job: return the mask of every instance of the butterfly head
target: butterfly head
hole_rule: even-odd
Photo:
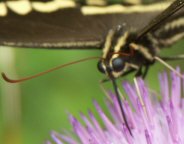
[[[102,73],[107,73],[109,72],[114,73],[118,73],[124,70],[125,66],[125,60],[121,57],[117,57],[109,61],[104,59],[102,59],[99,61],[97,66],[99,71]]]
[[[104,44],[103,52],[102,53],[102,57],[98,63],[97,67],[100,72],[108,75],[108,77],[110,73],[113,77],[118,77],[128,70],[129,69],[128,64],[131,55],[132,55],[127,46],[128,40],[129,42],[130,33],[125,31],[125,27],[124,25],[120,25],[115,29],[110,30],[107,35]]]

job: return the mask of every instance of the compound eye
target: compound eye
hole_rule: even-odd
[[[102,73],[105,73],[105,68],[104,70],[103,62],[100,60],[97,65],[98,70]]]
[[[112,60],[112,65],[113,69],[115,72],[119,72],[123,70],[125,65],[125,63],[123,59],[121,58],[116,58]]]

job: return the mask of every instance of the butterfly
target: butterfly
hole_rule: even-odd
[[[172,2],[166,1],[164,4],[156,3],[145,5],[136,5],[131,3],[115,4],[114,5],[104,0],[94,1],[81,1],[64,0],[32,1],[23,0],[19,1],[10,1],[0,2],[0,46],[7,46],[31,48],[56,49],[93,49],[97,49],[102,50],[102,57],[92,57],[80,60],[48,70],[48,71],[29,77],[18,80],[13,80],[9,78],[3,73],[2,75],[5,80],[12,83],[21,82],[69,65],[93,59],[99,59],[98,66],[98,70],[106,75],[108,77],[101,82],[111,81],[113,85],[122,113],[125,123],[131,134],[122,105],[121,103],[116,79],[134,72],[136,76],[140,76],[145,77],[151,65],[158,61],[177,73],[179,75],[174,69],[165,62],[166,60],[177,59],[183,59],[183,56],[171,57],[159,57],[158,51],[175,43],[184,37],[184,0],[176,0]]]

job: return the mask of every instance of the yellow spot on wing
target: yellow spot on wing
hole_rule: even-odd
[[[8,1],[6,2],[8,7],[13,11],[18,14],[23,15],[25,15],[29,13],[32,9],[29,1],[25,0],[19,0],[18,2],[16,1]]]
[[[32,2],[32,7],[33,5],[34,10],[41,12],[47,12],[47,13],[55,11],[59,9],[66,8],[75,7],[76,5],[74,1],[68,0],[52,0],[54,1],[44,3],[42,2]]]
[[[7,9],[4,3],[0,2],[0,16],[6,16],[7,14]]]
[[[25,15],[29,13],[33,10],[40,12],[45,12],[47,13],[56,11],[60,9],[75,7],[76,7],[76,3],[74,1],[70,0],[55,0],[47,2],[32,1],[26,0],[20,0],[18,1],[14,1],[0,2],[0,16],[6,16],[8,12],[7,9],[8,11],[7,7],[11,9],[14,13],[21,15]]]
[[[129,6],[117,5],[119,4],[115,5],[112,5],[104,7],[90,6],[83,6],[81,9],[82,13],[85,15],[106,14],[119,13],[123,13],[125,14],[138,12],[137,13],[149,12],[162,11],[168,7],[171,3],[172,2],[166,2],[164,3],[160,3],[149,5],[141,5]]]
[[[20,0],[18,1],[7,1],[8,5],[8,7],[16,13],[19,14],[24,15],[28,13],[32,10],[35,10],[39,12],[46,12],[48,13],[56,11],[60,9],[71,8],[76,7],[77,4],[72,0],[55,0],[48,2],[43,2],[24,0]],[[81,12],[85,15],[107,14],[118,13],[124,13],[122,14],[131,13],[137,12],[138,13],[148,12],[161,11],[168,7],[171,3],[172,2],[163,2],[165,3],[161,3],[149,5],[138,5],[130,6],[116,5],[112,5],[103,7],[95,6],[85,6],[81,7]],[[0,12],[0,16],[3,16],[7,14],[6,9],[4,6],[4,3],[6,2],[0,2],[1,7]],[[103,5],[103,1],[105,0],[100,0],[100,1]],[[96,0],[92,3],[97,2],[100,3]],[[99,4],[98,4],[96,5],[101,5]],[[91,1],[93,0],[89,0]]]

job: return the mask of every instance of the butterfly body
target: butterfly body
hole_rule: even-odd
[[[161,48],[168,47],[184,37],[184,17],[183,0],[177,0],[162,14],[161,12],[171,4],[170,2],[159,4],[126,6],[118,5],[97,6],[93,5],[92,6],[80,5],[72,1],[54,1],[41,2],[37,1],[20,1],[11,3],[11,1],[1,2],[0,5],[2,8],[4,6],[5,11],[4,15],[0,12],[0,45],[19,47],[44,48],[55,49],[102,49],[102,57],[98,65],[99,70],[105,74],[107,66],[115,78],[123,75],[123,74],[133,70],[140,71],[144,66],[148,67],[155,62],[154,57],[158,55]],[[28,8],[21,11],[16,7],[17,5],[21,6],[23,2]],[[172,15],[167,19],[167,15]],[[156,17],[161,13],[160,17]]]
[[[181,10],[177,12],[174,16],[175,17],[168,18],[163,24],[158,26],[147,33],[140,38],[137,38],[137,32],[132,30],[127,31],[126,29],[127,25],[126,24],[118,26],[118,28],[110,31],[106,38],[106,42],[104,45],[104,49],[102,57],[98,65],[99,70],[105,74],[106,70],[107,66],[116,78],[117,77],[121,76],[128,71],[138,71],[138,75],[142,74],[139,72],[142,71],[142,67],[146,67],[146,69],[155,62],[155,57],[160,55],[159,54],[160,50],[163,48],[169,47],[171,45],[175,43],[184,37],[184,11],[182,8]],[[146,75],[147,71],[145,71],[144,75]],[[117,63],[113,61],[115,61],[116,59]]]

